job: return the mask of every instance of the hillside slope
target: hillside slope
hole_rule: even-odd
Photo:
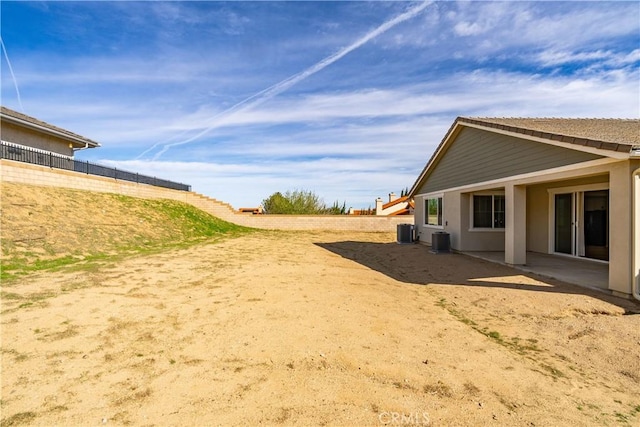
[[[220,220],[190,205],[176,201],[139,199],[115,194],[99,193],[52,187],[43,187],[5,182],[1,184],[1,206],[2,210],[0,234],[3,277],[7,278],[16,272],[54,265],[66,264],[93,257],[113,255],[130,252],[134,253],[189,244],[212,238],[236,235],[250,230],[243,227]]]

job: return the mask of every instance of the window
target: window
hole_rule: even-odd
[[[505,195],[473,195],[473,228],[505,228]]]
[[[442,218],[442,208],[443,204],[442,201],[442,197],[433,197],[429,198],[426,198],[424,207],[425,217],[425,224],[428,225],[438,226],[442,226],[443,223]]]

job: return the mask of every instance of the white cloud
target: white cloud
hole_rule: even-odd
[[[464,36],[471,36],[480,34],[486,31],[477,23],[472,23],[462,21],[464,22],[459,22],[454,25],[454,30],[457,35]]]
[[[640,48],[630,52],[624,52],[620,53],[609,50],[581,51],[554,51],[550,50],[541,52],[538,56],[538,60],[542,65],[547,66],[563,65],[568,63],[591,62],[598,67],[619,67],[633,64],[640,61]]]
[[[637,93],[637,76],[631,69],[580,76],[535,76],[518,73],[480,71],[454,74],[436,81],[387,89],[360,89],[349,92],[323,93],[277,98],[259,108],[230,116],[212,135],[202,138],[199,145],[209,145],[213,153],[225,147],[214,141],[251,141],[250,152],[264,146],[279,154],[278,146],[286,147],[285,141],[290,140],[301,147],[311,143],[326,144],[327,152],[332,153],[338,143],[364,144],[379,140],[381,144],[395,144],[394,139],[418,139],[424,137],[424,128],[436,117],[454,118],[458,115],[505,116],[564,116],[637,117],[639,113]],[[138,155],[153,143],[174,141],[204,129],[217,111],[209,105],[191,113],[152,103],[141,104],[134,101],[107,99],[97,104],[73,104],[64,99],[44,98],[39,102],[29,101],[31,114],[53,124],[67,128],[104,144],[102,151],[128,149]],[[273,132],[272,126],[298,125],[302,129]],[[292,155],[307,150],[320,151],[316,146],[304,148],[290,147]]]

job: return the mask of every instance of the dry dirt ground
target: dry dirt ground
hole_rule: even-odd
[[[422,245],[397,245],[393,234],[260,232],[236,238],[153,255],[137,256],[97,268],[31,274],[2,290],[21,298],[2,300],[2,425],[343,425],[347,426],[414,425],[488,425],[533,426],[640,425],[640,309],[636,304],[461,255],[433,255]]]

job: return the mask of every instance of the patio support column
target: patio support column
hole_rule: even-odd
[[[616,295],[627,296],[633,293],[633,285],[634,278],[632,263],[633,244],[632,233],[633,222],[631,217],[633,209],[632,201],[633,187],[633,173],[639,162],[621,162],[614,164],[611,168],[609,176],[610,181],[609,202],[610,219],[609,224],[609,289]]]
[[[638,169],[633,172],[633,203],[632,218],[633,224],[632,229],[633,241],[632,245],[633,255],[631,280],[632,278],[632,295],[638,300],[640,300],[640,169]]]
[[[513,265],[517,265],[526,264],[526,187],[507,184],[505,188],[505,263]]]

